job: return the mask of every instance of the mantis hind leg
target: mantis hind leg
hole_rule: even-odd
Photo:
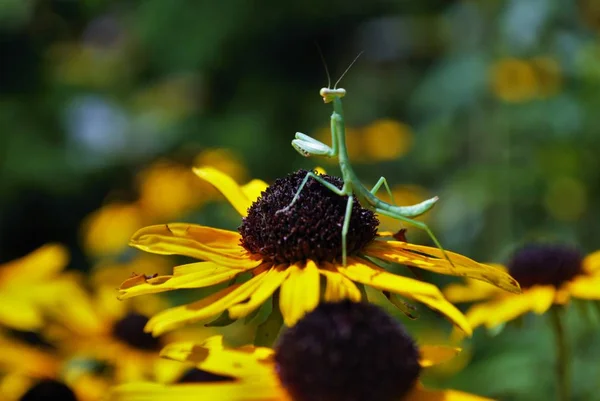
[[[411,225],[425,231],[432,240],[437,247],[442,253],[445,259],[449,262],[452,267],[454,267],[453,263],[436,237],[428,226],[428,225],[423,222],[417,221],[413,219],[397,214],[395,214],[379,208],[376,208],[375,212],[397,219],[404,222],[409,225]]]
[[[393,194],[387,182],[386,178],[382,176],[377,182],[373,188],[370,191],[371,194],[375,195],[378,191],[382,185],[384,185],[387,193],[389,195],[391,204],[394,205],[396,204],[394,199]]]
[[[313,172],[308,172],[298,188],[290,204],[283,208],[277,211],[275,214],[286,212],[296,203],[299,197],[302,190],[307,183],[310,178],[314,179],[322,185],[336,194],[340,196],[346,195],[346,185],[341,189],[338,188]]]

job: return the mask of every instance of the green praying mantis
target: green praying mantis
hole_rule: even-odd
[[[412,219],[423,214],[432,208],[438,200],[437,196],[411,206],[396,206],[390,188],[385,177],[382,176],[371,190],[367,189],[361,182],[351,166],[346,145],[344,116],[341,98],[346,95],[346,89],[336,87],[346,73],[358,58],[357,56],[331,89],[329,74],[325,65],[329,82],[327,87],[320,89],[319,93],[325,103],[333,103],[333,112],[330,119],[332,140],[332,148],[325,144],[301,132],[296,133],[291,145],[304,157],[317,156],[332,158],[337,157],[343,180],[343,185],[341,189],[328,182],[318,175],[312,172],[307,173],[289,205],[277,211],[277,213],[287,212],[298,200],[302,190],[310,178],[312,178],[337,195],[348,197],[342,229],[342,264],[346,267],[347,257],[346,237],[348,232],[354,197],[356,197],[363,207],[376,213],[394,218],[407,224],[424,230],[430,237],[451,265],[454,266],[436,237],[425,223]],[[388,203],[375,196],[383,184],[390,197],[392,203]]]

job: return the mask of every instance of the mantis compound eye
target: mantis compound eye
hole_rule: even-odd
[[[337,97],[340,98],[345,96],[346,94],[346,90],[342,88],[331,89],[329,88],[321,88],[319,92],[320,95],[323,99],[324,103],[329,103],[334,100],[333,99]]]

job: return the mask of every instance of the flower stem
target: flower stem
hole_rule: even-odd
[[[570,368],[569,353],[563,315],[559,306],[555,305],[550,309],[550,316],[556,341],[557,359],[556,364],[558,383],[558,401],[570,401]]]

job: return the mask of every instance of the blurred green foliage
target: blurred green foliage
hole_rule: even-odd
[[[351,126],[364,126],[377,119],[390,118],[411,126],[414,137],[411,152],[396,160],[358,166],[358,174],[369,184],[384,174],[392,184],[416,184],[442,197],[430,221],[445,246],[482,261],[504,262],[514,247],[526,241],[544,239],[577,244],[587,253],[597,248],[600,190],[600,142],[596,113],[600,106],[600,7],[595,0],[393,1],[309,1],[304,3],[227,1],[160,0],[130,1],[5,0],[0,2],[0,52],[3,56],[0,85],[0,261],[10,260],[52,240],[68,244],[74,253],[73,266],[85,270],[90,264],[81,250],[78,230],[82,219],[109,198],[124,200],[136,198],[133,180],[139,170],[162,155],[189,164],[197,152],[208,147],[225,147],[237,151],[253,176],[268,181],[299,168],[313,168],[322,161],[303,159],[288,145],[296,130],[311,134],[328,125],[329,110],[317,96],[326,79],[315,43],[322,48],[334,78],[340,74],[359,51],[366,51],[344,79],[346,119]],[[512,328],[493,338],[475,337],[473,363],[448,385],[507,400],[552,400],[554,382],[549,332],[541,317],[522,328]],[[597,332],[573,316],[570,328],[576,357],[574,394],[581,400],[600,399],[592,385],[599,376]],[[198,212],[194,221],[230,227],[233,220],[225,214]],[[409,233],[413,240],[427,240],[419,233]]]

